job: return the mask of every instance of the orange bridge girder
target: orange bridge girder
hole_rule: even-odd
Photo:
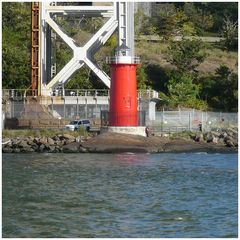
[[[32,47],[31,48],[31,83],[32,95],[34,96],[38,95],[39,77],[39,2],[32,2],[31,9],[31,26],[32,30],[31,35],[32,39],[31,40]]]

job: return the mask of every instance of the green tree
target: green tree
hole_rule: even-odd
[[[215,83],[214,87],[215,91],[215,94],[214,99],[216,99],[215,106],[219,109],[223,109],[226,111],[230,111],[237,110],[238,98],[238,78],[237,74],[232,72],[227,66],[221,65],[216,71]]]
[[[176,107],[177,106],[181,106],[194,108],[201,109],[206,109],[207,106],[205,102],[199,99],[198,100],[199,91],[199,87],[198,85],[193,83],[193,80],[191,76],[185,74],[181,75],[176,74],[169,80],[168,87],[170,104],[171,104]]]
[[[150,17],[146,16],[141,10],[139,10],[134,14],[135,30],[134,28],[136,37],[137,36],[142,35],[152,35],[156,34],[156,28],[153,24]]]
[[[31,44],[31,7],[30,3],[6,3],[2,3],[2,27],[3,25],[2,34],[2,71],[3,83],[2,81],[3,88],[28,88],[31,83],[31,58],[30,54]]]
[[[81,69],[81,71],[76,72],[68,82],[65,87],[67,89],[89,89],[93,88],[93,85],[90,79],[91,73],[91,68],[90,70],[87,66],[83,66]]]
[[[199,79],[199,83],[201,84],[201,89],[200,94],[201,98],[206,100],[208,103],[209,107],[210,107],[217,110],[232,111],[237,111],[238,105],[238,75],[230,70],[227,66],[221,65],[216,71],[215,75],[210,75],[204,76]]]
[[[194,3],[200,7],[204,4],[205,4],[205,8],[207,8],[207,10],[213,17],[213,25],[210,30],[211,32],[220,33],[223,25],[224,16],[228,16],[231,21],[236,22],[238,21],[238,2],[206,2],[204,3]]]
[[[146,83],[147,81],[147,74],[145,72],[143,67],[139,66],[137,68],[137,89],[146,89],[147,87]]]
[[[205,46],[201,40],[195,39],[190,39],[184,38],[180,41],[171,41],[169,46],[168,49],[168,61],[175,66],[178,72],[183,73],[189,73],[195,71],[198,66],[203,62],[206,56],[206,54],[204,51]]]
[[[224,20],[222,29],[221,34],[224,39],[222,42],[223,47],[227,50],[230,51],[230,50],[237,49],[238,41],[238,29],[237,22],[235,22],[231,21],[229,17],[226,17]]]
[[[174,4],[159,4],[160,6],[156,9],[155,10],[155,15],[152,20],[153,24],[156,28],[156,33],[160,36],[165,40],[167,40],[171,39],[176,36],[191,36],[196,34],[196,32],[194,28],[194,26],[190,19],[187,17],[182,9],[176,8]]]
[[[209,3],[198,3],[186,2],[184,5],[184,13],[193,24],[197,34],[200,35],[201,35],[206,31],[207,31],[212,28],[212,27],[214,23],[213,17],[209,10],[208,11],[207,4]]]

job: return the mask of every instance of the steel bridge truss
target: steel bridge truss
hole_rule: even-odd
[[[64,85],[70,80],[71,76],[85,64],[93,71],[108,88],[110,87],[110,78],[95,62],[93,58],[94,54],[102,47],[118,27],[118,46],[124,44],[131,49],[130,55],[134,56],[134,33],[133,10],[133,3],[127,2],[115,2],[110,6],[60,6],[54,3],[42,2],[40,9],[40,50],[39,54],[40,60],[40,71],[38,95],[50,95],[54,88],[58,85]],[[84,46],[80,46],[70,37],[62,29],[54,20],[54,16],[66,16],[66,15],[74,17],[98,17],[109,18],[103,25],[91,38]],[[73,50],[73,57],[56,75],[56,66],[54,60],[54,49],[53,49],[56,38],[56,34]]]

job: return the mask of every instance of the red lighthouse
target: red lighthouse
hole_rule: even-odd
[[[129,57],[128,53],[130,49],[126,45],[122,45],[117,49],[116,56],[108,58],[111,68],[111,76],[110,99],[109,122],[109,126],[130,127],[138,126],[138,113],[137,94],[136,71],[137,64],[139,63],[139,58],[130,56]]]

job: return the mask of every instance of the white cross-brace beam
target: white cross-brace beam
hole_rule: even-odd
[[[72,75],[75,72],[79,69],[86,63],[99,78],[103,81],[106,86],[110,88],[110,79],[108,75],[103,71],[99,67],[92,58],[93,54],[106,42],[118,26],[115,8],[116,10],[115,3],[113,7],[104,6],[106,7],[87,7],[85,6],[77,7],[61,6],[61,7],[45,5],[45,9],[44,18],[42,21],[46,21],[51,27],[62,39],[73,51],[73,57],[62,69],[46,86],[42,86],[43,90],[50,90],[57,84],[65,84],[69,79]],[[82,47],[77,46],[73,39],[66,34],[50,16],[50,12],[55,13],[56,8],[56,12],[63,11],[70,12],[83,10],[84,9],[89,11],[85,12],[91,14],[94,12],[100,14],[112,16],[108,20],[97,32],[86,44]]]

